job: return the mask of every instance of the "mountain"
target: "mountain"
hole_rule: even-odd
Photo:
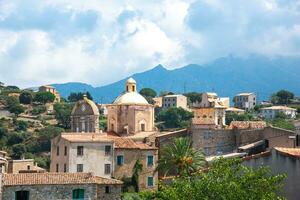
[[[191,64],[183,67],[172,70],[168,70],[161,65],[159,65],[152,69],[141,73],[133,74],[132,77],[137,81],[139,89],[146,87],[152,88],[158,92],[163,91],[170,91],[180,93],[194,91],[200,92],[209,91],[217,92],[219,96],[228,96],[232,97],[236,94],[242,92],[256,92],[259,100],[267,100],[271,94],[281,89],[287,89],[300,96],[300,57],[277,57],[269,58],[262,56],[252,55],[245,58],[230,56],[218,59],[208,64],[204,65]],[[53,84],[63,97],[67,97],[70,92],[89,91],[97,102],[108,103],[112,102],[118,95],[124,91],[124,85],[128,77],[112,84],[99,87],[94,87],[90,85],[82,83],[75,83]]]

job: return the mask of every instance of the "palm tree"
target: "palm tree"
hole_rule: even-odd
[[[158,162],[157,170],[161,170],[165,172],[164,176],[169,175],[169,172],[174,173],[178,176],[190,176],[194,173],[197,172],[206,166],[206,162],[204,154],[199,150],[197,150],[192,147],[192,143],[190,139],[186,138],[175,138],[172,143],[163,148],[161,152],[161,157]]]

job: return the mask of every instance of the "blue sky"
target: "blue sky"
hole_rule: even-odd
[[[57,83],[73,81],[86,82],[97,86],[113,82],[132,74],[150,69],[160,63],[170,69],[183,66],[190,63],[205,63],[229,54],[244,56],[255,53],[267,56],[286,55],[300,55],[300,0],[294,0],[184,0],[153,0],[149,1],[139,0],[86,0],[82,1],[68,0],[0,0],[0,81],[25,87],[51,83]]]

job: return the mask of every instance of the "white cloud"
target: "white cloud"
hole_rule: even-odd
[[[234,54],[242,55],[252,53],[257,53],[270,56],[277,55],[300,55],[300,0],[255,0],[251,1],[237,0],[155,0],[151,1],[129,0],[124,1],[114,0],[109,1],[91,0],[80,1],[62,0],[49,0],[45,1],[29,0],[25,2],[21,0],[12,1],[0,1],[0,80],[9,84],[17,84],[21,86],[29,86],[50,83],[73,81],[81,81],[98,85],[113,82],[131,74],[149,69],[160,63],[170,68],[178,67],[191,63],[203,63],[219,57]]]

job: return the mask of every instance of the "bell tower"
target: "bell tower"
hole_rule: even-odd
[[[129,78],[126,83],[126,92],[136,92],[136,82],[133,78]]]

